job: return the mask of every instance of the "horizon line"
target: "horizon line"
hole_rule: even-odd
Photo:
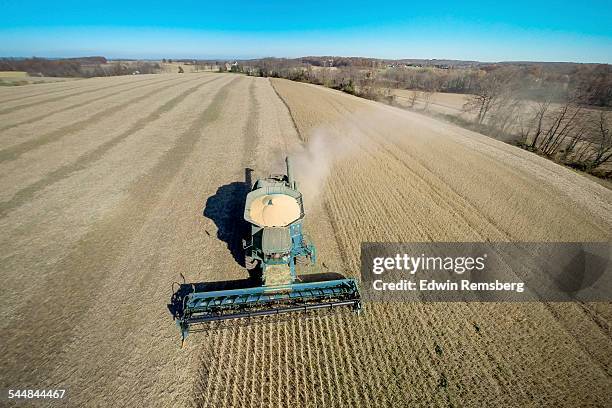
[[[403,61],[407,60],[420,61],[450,61],[468,63],[493,64],[523,63],[542,64],[577,64],[612,65],[611,63],[605,62],[588,61],[550,60],[508,60],[490,61],[471,59],[433,58],[414,58],[410,57],[392,58],[377,57],[353,55],[318,55],[314,54],[295,57],[279,56],[249,57],[231,57],[223,56],[216,57],[212,56],[206,57],[110,57],[102,55],[88,54],[89,55],[56,57],[35,55],[27,56],[0,56],[0,59],[19,59],[38,58],[52,60],[94,58],[104,58],[110,61],[119,61],[123,60],[142,61],[181,60],[210,61],[214,60],[233,61],[252,61],[264,59],[277,59],[296,60],[306,58],[356,58],[369,59],[383,61]]]

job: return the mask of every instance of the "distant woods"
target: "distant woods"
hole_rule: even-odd
[[[612,66],[607,64],[552,63],[507,63],[491,64],[462,62],[456,66],[450,65],[451,61],[445,64],[401,63],[362,58],[331,58],[321,61],[321,57],[308,57],[299,59],[285,59],[269,58],[234,62],[235,70],[250,75],[281,78],[318,84],[333,88],[344,89],[349,92],[370,87],[396,89],[407,89],[428,92],[446,92],[472,94],[493,91],[506,91],[509,87],[526,99],[551,98],[557,101],[578,97],[581,103],[592,106],[612,107]]]
[[[31,76],[62,77],[89,77],[106,76],[129,75],[137,73],[143,74],[158,73],[160,69],[160,65],[156,62],[142,61],[109,61],[103,57],[93,57],[58,59],[34,58],[0,58],[0,71],[22,71],[26,72]]]

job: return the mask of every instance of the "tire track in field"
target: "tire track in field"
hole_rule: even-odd
[[[40,101],[37,101],[11,107],[0,110],[0,115],[14,112],[23,109],[40,105],[48,103],[55,102],[81,95],[89,93],[93,93],[102,90],[110,89],[115,88],[126,85],[128,81],[122,82],[121,83],[108,86],[97,87],[93,89],[89,89],[78,92],[73,93],[66,95],[62,95]],[[139,83],[145,83],[155,80],[147,78],[148,79],[137,81]]]
[[[177,96],[169,100],[153,112],[145,117],[140,119],[129,128],[123,132],[102,144],[93,150],[78,157],[75,162],[63,166],[53,171],[38,181],[20,190],[8,201],[0,202],[0,218],[4,217],[12,210],[31,200],[36,193],[68,177],[74,173],[86,168],[93,163],[99,160],[110,150],[132,134],[144,128],[149,124],[157,120],[164,114],[171,110],[186,98],[197,91],[204,86],[221,78],[219,77],[202,83],[190,88]]]
[[[86,106],[99,101],[119,95],[126,92],[170,81],[178,81],[177,77],[153,82],[146,81],[147,83],[143,84],[138,84],[109,94],[96,97],[82,102],[78,102],[37,116],[31,117],[26,120],[0,127],[0,131],[2,131],[26,124],[32,124],[51,116],[76,108]],[[145,81],[137,81],[140,83]],[[105,89],[111,88],[110,86]]]
[[[128,188],[127,196],[114,212],[93,226],[89,232],[73,246],[73,251],[57,262],[53,271],[49,274],[53,278],[29,291],[27,298],[18,313],[21,319],[13,321],[0,334],[0,341],[6,363],[4,370],[15,384],[42,386],[41,382],[51,373],[64,345],[74,337],[73,328],[82,325],[86,310],[94,306],[96,290],[105,278],[110,268],[121,258],[134,235],[141,229],[150,213],[192,152],[194,146],[202,136],[205,126],[217,120],[220,114],[223,101],[235,79],[220,87],[211,102],[182,134],[178,136],[174,144],[147,173],[143,175]]]
[[[0,163],[7,161],[15,160],[23,154],[31,150],[59,140],[66,136],[82,131],[85,127],[99,122],[105,118],[119,112],[130,105],[134,104],[147,99],[149,97],[177,85],[173,83],[164,87],[156,88],[145,94],[125,101],[117,105],[112,106],[84,119],[78,121],[43,135],[38,138],[31,140],[12,146],[0,151]]]

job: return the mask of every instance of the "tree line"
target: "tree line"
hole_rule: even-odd
[[[345,65],[330,67],[308,64],[297,60],[268,58],[259,60],[241,61],[235,70],[251,75],[282,78],[322,85],[355,95],[392,104],[396,102],[392,90],[397,89],[413,90],[408,106],[414,108],[418,99],[422,106],[428,107],[431,96],[436,92],[465,93],[467,100],[462,110],[472,116],[469,121],[454,117],[455,122],[514,144],[561,163],[606,178],[612,177],[612,135],[610,131],[612,99],[612,66],[605,64],[517,64],[505,63],[455,69],[406,66],[373,69],[369,67]]]
[[[145,74],[158,73],[161,67],[158,63],[147,61],[109,61],[103,57],[90,57],[58,59],[50,59],[33,57],[31,58],[0,58],[0,71],[22,71],[26,72],[31,76],[64,77],[88,77],[105,76],[128,75],[135,73]]]

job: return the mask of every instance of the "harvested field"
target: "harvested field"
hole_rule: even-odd
[[[23,71],[0,71],[0,86],[19,86],[33,84],[42,84],[56,82],[60,82],[76,80],[77,78],[54,77],[32,76],[28,75],[28,73]]]
[[[460,116],[472,120],[474,115],[463,112],[463,106],[469,99],[471,95],[452,93],[432,92],[427,103],[427,109],[433,112],[437,113]],[[391,92],[396,97],[396,101],[399,106],[406,107],[410,106],[411,100],[414,92],[417,92],[417,97],[414,108],[417,109],[425,109],[425,104],[423,92],[400,89],[395,89]]]
[[[286,152],[295,155],[295,172],[305,196],[306,226],[327,269],[354,276],[359,272],[359,244],[363,241],[549,241],[608,240],[612,239],[612,191],[547,160],[495,140],[428,117],[310,85],[227,74],[193,73],[104,78],[0,89],[0,268],[4,281],[1,300],[2,388],[66,388],[69,406],[313,406],[327,407],[408,406],[612,406],[612,309],[609,304],[367,304],[365,313],[308,314],[308,318],[273,319],[249,326],[229,324],[190,336],[184,350],[167,307],[173,283],[183,274],[189,282],[235,280],[249,276],[236,258],[243,204],[246,168],[254,169],[253,179],[281,170]]]

